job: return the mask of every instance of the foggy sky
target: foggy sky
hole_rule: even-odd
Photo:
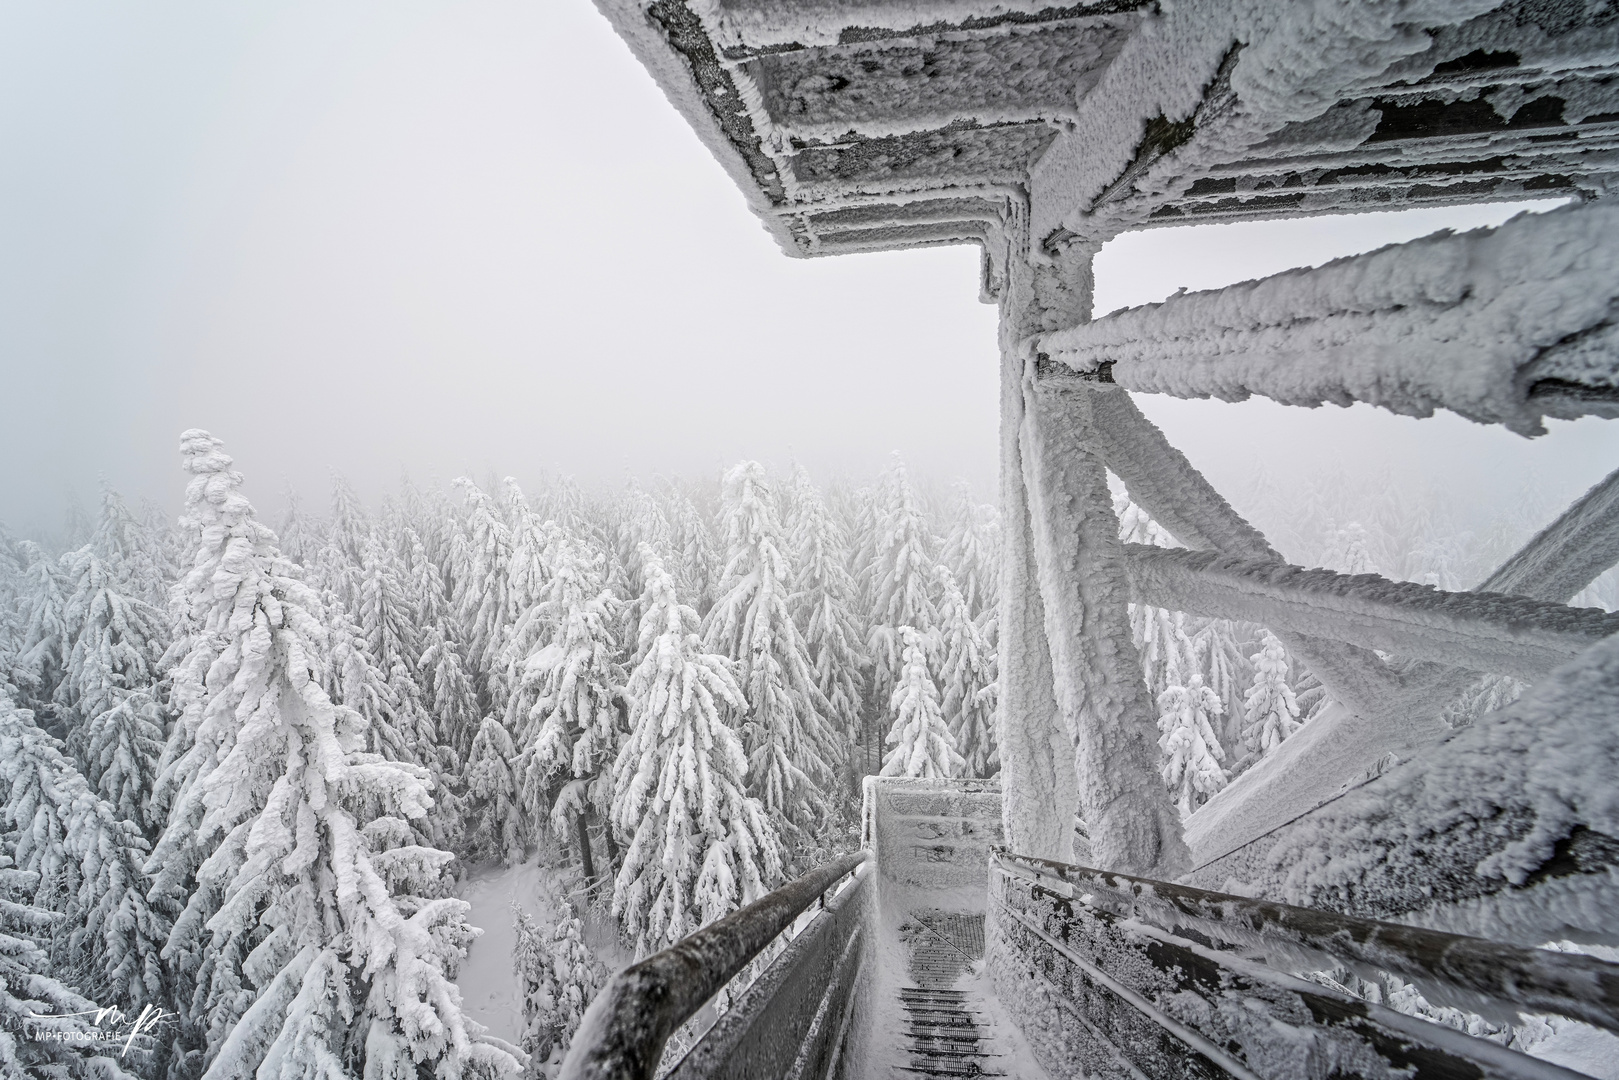
[[[0,401],[0,522],[24,532],[55,530],[70,494],[91,509],[99,480],[177,508],[183,485],[174,445],[182,428],[204,426],[225,440],[265,517],[276,518],[284,479],[321,507],[335,466],[373,500],[406,470],[419,479],[561,470],[589,482],[710,472],[743,456],[865,477],[898,449],[923,474],[967,477],[990,499],[996,473],[995,309],[977,302],[978,250],[959,248],[805,261],[785,257],[745,208],[742,197],[587,0],[267,4],[31,3],[0,7]],[[1536,442],[1448,417],[1420,423],[1367,408],[1314,410],[1143,400],[1144,407],[1217,483],[1239,477],[1257,456],[1298,471],[1326,461],[1446,477],[1486,498],[1503,477],[1542,476],[1577,493],[1619,461],[1619,435],[1595,420],[1563,425]],[[1116,240],[1098,259],[1098,312],[1324,260],[1446,227],[1499,222],[1512,209],[1487,208],[1145,232]]]

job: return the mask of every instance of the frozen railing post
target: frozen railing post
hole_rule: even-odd
[[[856,879],[789,944],[766,972],[749,987],[671,1075],[675,1077],[773,1075],[767,1072],[734,1071],[753,1059],[785,1056],[789,1066],[800,1053],[821,1054],[837,1033],[811,1016],[797,1016],[800,1040],[791,1039],[792,1023],[764,1033],[743,1022],[770,1013],[779,999],[793,1006],[792,991],[813,989],[816,999],[848,992],[858,951],[847,948],[850,939],[859,933],[869,898],[869,852],[861,851],[834,860],[667,948],[617,973],[590,1004],[562,1066],[562,1080],[653,1080],[668,1039],[795,921],[797,917],[851,873]],[[783,975],[813,969],[823,976],[818,987],[783,986]],[[813,963],[830,951],[844,963]],[[802,1073],[809,1080],[822,1074]]]

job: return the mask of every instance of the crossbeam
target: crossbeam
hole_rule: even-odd
[[[1129,544],[1124,563],[1135,602],[1206,616],[1256,622],[1273,629],[1286,629],[1481,672],[1503,673],[1526,679],[1539,678],[1610,634],[1619,633],[1619,615],[1500,593],[1442,591],[1426,585],[1393,581],[1374,574],[1353,575],[1203,552]]]
[[[1221,289],[1183,295],[1035,337],[1030,349],[1094,379],[1137,391],[1238,402],[1256,394],[1290,405],[1371,403],[1405,415],[1424,417],[1443,407],[1480,423],[1498,423],[1525,435],[1539,434],[1543,417],[1619,416],[1619,351],[1611,348],[1619,319],[1619,207],[1597,204],[1516,217],[1500,227],[1457,234],[1442,233],[1361,255]]]

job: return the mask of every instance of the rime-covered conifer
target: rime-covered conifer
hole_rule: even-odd
[[[468,840],[474,851],[485,857],[499,858],[508,866],[523,860],[530,829],[525,827],[518,795],[517,749],[502,720],[492,716],[483,718],[471,745],[464,772],[468,805]]]
[[[101,1080],[140,1080],[125,1068],[153,1064],[156,1036],[140,1039],[132,1055],[106,1050],[100,1041],[105,1030],[95,1023],[99,1005],[62,980],[62,973],[37,941],[48,937],[61,915],[31,903],[39,875],[16,868],[4,842],[0,842],[0,1074],[9,1077],[68,1077]],[[29,1030],[51,1032],[51,1038],[28,1038]],[[8,707],[0,697],[0,711]]]
[[[283,554],[301,567],[312,569],[317,558],[326,545],[326,537],[318,522],[311,519],[303,508],[302,499],[288,482],[285,488],[284,497],[287,507],[277,534]]]
[[[154,900],[179,913],[163,953],[187,994],[182,1003],[181,1076],[318,1075],[408,1075],[419,1069],[454,1078],[471,1062],[514,1073],[517,1059],[490,1044],[473,1041],[450,978],[471,932],[465,925],[466,902],[445,898],[447,853],[415,844],[411,825],[430,809],[429,780],[421,768],[364,753],[365,721],[355,710],[334,705],[322,686],[319,643],[324,636],[321,605],[238,490],[242,480],[214,437],[194,429],[182,435],[182,458],[188,473],[187,509],[202,543],[177,595],[198,630],[175,675],[180,711],[163,778],[173,790],[169,823],[150,861]]]
[[[469,513],[465,536],[456,553],[455,589],[454,604],[465,632],[466,658],[472,670],[483,707],[504,709],[506,697],[505,672],[497,668],[509,625],[508,581],[513,549],[511,532],[493,500],[466,478],[455,481],[467,498]]]
[[[41,706],[47,715],[55,716],[51,704],[63,675],[71,642],[65,622],[68,586],[61,562],[29,540],[18,544],[24,560],[25,591],[29,598],[19,648],[11,671],[12,681],[27,702]]]
[[[618,749],[624,678],[615,631],[619,601],[604,584],[604,555],[586,547],[559,525],[548,525],[549,580],[543,598],[530,614],[543,625],[539,647],[522,661],[506,719],[517,748],[518,801],[526,821],[538,824],[555,808],[551,797],[555,780],[584,782],[589,788],[588,802],[604,815],[610,808],[609,785],[596,782],[603,769],[610,769]],[[553,823],[560,833],[568,823],[559,817]]]
[[[877,701],[885,702],[891,697],[904,661],[899,627],[908,626],[927,634],[937,625],[936,601],[934,597],[936,544],[921,501],[902,462],[896,461],[884,478],[875,517],[870,571],[871,603],[869,648],[873,665],[873,692]]]
[[[1269,754],[1300,726],[1298,705],[1287,680],[1288,668],[1286,652],[1281,643],[1269,630],[1263,632],[1261,649],[1250,657],[1254,670],[1253,681],[1247,692],[1245,706],[1244,744],[1251,753]]]
[[[167,1006],[168,987],[158,954],[169,930],[166,920],[146,903],[147,882],[141,869],[148,847],[135,822],[121,818],[114,807],[95,793],[55,739],[35,725],[29,711],[16,709],[5,687],[0,687],[0,795],[6,830],[13,835],[5,850],[18,870],[33,876],[32,905],[58,914],[50,935],[52,959],[86,994],[131,1005],[137,1013],[146,1005]]]
[[[696,612],[677,598],[674,580],[647,544],[639,554],[646,582],[638,641],[638,660],[625,693],[631,705],[631,731],[615,763],[612,821],[629,842],[614,887],[613,910],[640,955],[657,951],[763,894],[781,874],[776,833],[760,801],[746,794],[747,762],[739,736],[726,724],[725,712],[741,712],[746,704],[725,657],[703,650]]]
[[[999,570],[999,530],[997,514],[993,507],[980,504],[974,499],[969,485],[962,480],[955,487],[953,519],[940,556],[940,562],[951,569],[972,618],[976,620],[995,605]]]
[[[744,462],[732,468],[725,477],[723,496],[727,557],[715,604],[703,621],[705,647],[732,660],[747,703],[741,730],[749,759],[749,792],[760,799],[779,825],[789,830],[809,830],[823,820],[827,810],[826,793],[841,755],[826,716],[828,707],[816,684],[808,653],[789,608],[792,573],[774,503],[763,469],[757,462]]]
[[[929,669],[927,636],[912,627],[901,626],[897,635],[901,644],[902,666],[890,701],[890,715],[894,718],[886,741],[890,748],[883,763],[882,776],[946,778],[960,775],[964,763],[941,711],[938,691]]]
[[[863,704],[864,673],[869,664],[857,613],[857,586],[848,569],[849,552],[846,537],[802,468],[797,468],[793,478],[796,512],[792,538],[797,572],[791,602],[795,621],[800,630],[814,671],[816,685],[827,703],[827,722],[851,747],[858,737]]]
[[[1158,743],[1164,756],[1161,768],[1164,779],[1174,794],[1182,815],[1187,817],[1203,801],[1224,787],[1228,778],[1222,766],[1224,752],[1210,720],[1222,714],[1223,706],[1218,697],[1204,683],[1201,674],[1192,674],[1183,685],[1171,685],[1158,698],[1160,713],[1158,724],[1162,734]]]
[[[105,495],[102,517],[92,541],[62,560],[69,591],[63,614],[64,632],[70,642],[62,676],[54,696],[67,733],[67,743],[88,783],[112,803],[118,815],[145,831],[149,826],[143,802],[152,785],[166,725],[159,668],[167,647],[169,617],[139,597],[154,590],[150,578],[157,572],[142,545],[141,530],[115,494]]]
[[[964,762],[962,775],[975,778],[989,778],[999,772],[999,757],[994,728],[996,661],[993,649],[970,612],[970,607],[948,566],[937,567],[939,583],[939,680],[942,698],[942,714]]]
[[[693,607],[704,617],[712,605],[716,586],[723,569],[723,553],[718,549],[708,517],[685,489],[666,479],[662,486],[661,498],[665,517],[670,527],[670,544],[675,556],[673,564],[668,567],[675,575],[683,595],[691,598]]]
[[[516,911],[517,947],[512,960],[522,988],[524,1028],[523,1047],[536,1065],[556,1059],[565,1052],[590,1002],[607,979],[608,973],[583,940],[583,923],[571,910],[563,912],[549,935],[526,912]]]

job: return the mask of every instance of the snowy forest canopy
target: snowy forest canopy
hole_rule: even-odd
[[[0,1068],[107,1077],[248,1076],[267,1062],[388,1076],[538,1075],[557,1060],[606,968],[584,939],[585,919],[611,924],[627,956],[655,951],[856,843],[862,775],[994,777],[998,520],[963,484],[939,491],[895,464],[872,484],[814,483],[802,468],[780,475],[746,461],[715,477],[591,492],[556,477],[524,489],[513,479],[400,490],[371,509],[339,478],[324,515],[292,496],[274,531],[257,517],[219,440],[192,430],[180,442],[189,484],[182,518],[129,508],[113,491],[57,545],[0,536]],[[1162,775],[1184,813],[1191,813],[1329,704],[1321,686],[1264,627],[1132,606],[1143,676],[1158,703]],[[1294,561],[1460,589],[1478,581],[1555,512],[1529,491],[1482,529],[1438,498],[1406,499],[1397,485],[1329,476],[1308,487],[1284,486],[1257,469],[1242,500]],[[473,867],[537,860],[559,884],[548,922],[516,912],[516,967],[524,997],[521,1047],[490,1036],[466,1015],[453,979],[474,933],[458,892]],[[1122,539],[1171,546],[1173,539],[1116,489]],[[1456,724],[1517,694],[1517,683],[1496,678],[1451,718]],[[1614,609],[1619,587],[1611,571],[1574,602]]]

